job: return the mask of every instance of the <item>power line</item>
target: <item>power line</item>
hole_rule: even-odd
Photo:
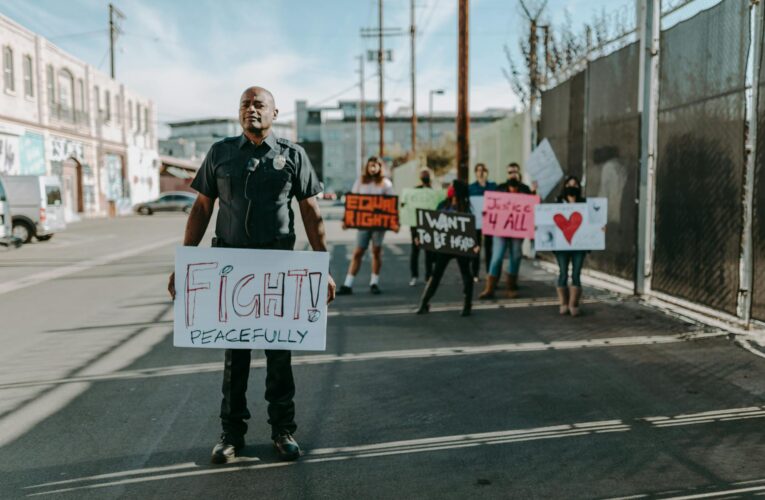
[[[107,29],[98,29],[100,30],[95,30],[83,32],[72,33],[61,35],[49,37],[48,39],[52,41],[57,40],[70,38],[74,38],[91,36],[97,34],[106,34],[110,31]]]

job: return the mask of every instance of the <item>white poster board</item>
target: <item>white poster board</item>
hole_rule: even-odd
[[[544,200],[552,191],[564,175],[563,171],[548,140],[545,138],[531,153],[526,163],[526,167],[528,171],[530,178],[538,183],[537,194]]]
[[[327,306],[327,285],[329,254],[325,252],[308,252],[219,248],[177,247],[175,264],[174,345],[181,347],[323,351],[326,343]]]
[[[477,196],[470,196],[471,212],[475,216],[476,220],[476,229],[481,231],[482,227],[483,217],[484,199],[483,195]]]
[[[540,204],[535,207],[535,250],[540,251],[589,250],[605,250],[605,232],[608,215],[607,210],[608,204],[606,198],[590,198],[584,203],[564,203]]]

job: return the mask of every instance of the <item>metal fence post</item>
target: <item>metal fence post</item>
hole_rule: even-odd
[[[638,226],[635,293],[643,295],[651,290],[651,271],[653,256],[655,201],[655,181],[658,117],[661,0],[640,0],[640,23],[639,27],[640,41],[640,79],[638,108],[641,114],[641,153],[639,183],[638,214]]]
[[[743,206],[743,223],[740,262],[740,281],[737,305],[737,315],[749,326],[751,319],[753,284],[753,215],[755,164],[757,152],[758,118],[758,110],[763,24],[763,4],[759,1],[751,3],[750,23],[753,27],[753,35],[750,41],[750,58],[748,62],[751,78],[749,82],[751,90],[747,104],[747,112],[748,133],[745,141],[747,154],[744,173]]]

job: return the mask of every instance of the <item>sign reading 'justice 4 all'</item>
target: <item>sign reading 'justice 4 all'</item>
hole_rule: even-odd
[[[484,195],[482,232],[487,235],[514,238],[534,238],[534,208],[540,201],[538,196],[524,194],[486,191]]]
[[[324,350],[326,341],[327,283],[329,257],[326,252],[303,252],[218,248],[178,247],[176,251],[175,274],[176,299],[174,306],[174,345],[184,347],[251,349],[304,350]]]

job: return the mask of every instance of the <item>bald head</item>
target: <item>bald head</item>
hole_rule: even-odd
[[[245,132],[255,136],[265,137],[270,131],[273,121],[278,115],[274,98],[271,92],[266,89],[261,87],[253,86],[245,90],[241,95],[239,112],[240,124]]]

